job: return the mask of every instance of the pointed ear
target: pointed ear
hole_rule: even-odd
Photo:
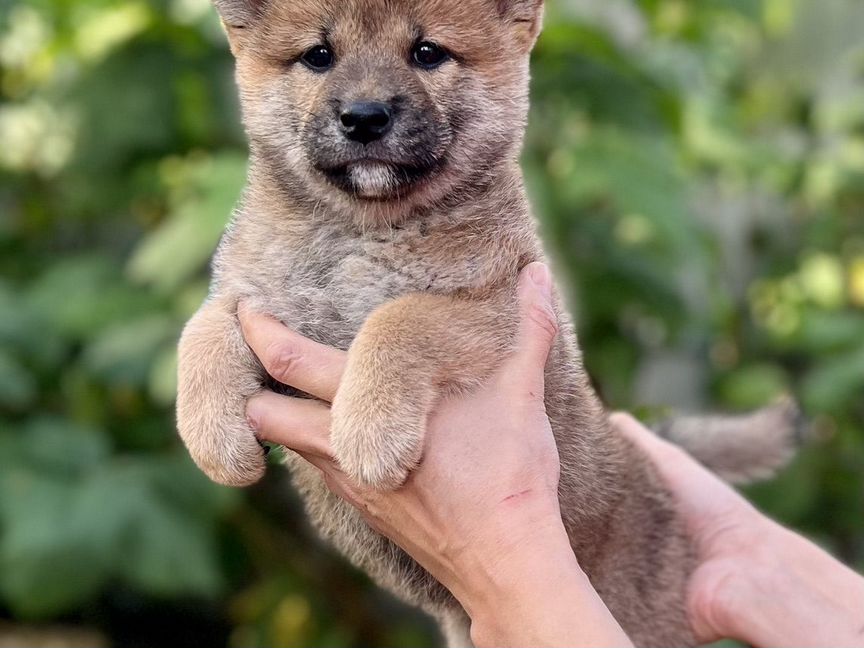
[[[511,24],[516,34],[518,42],[523,46],[526,54],[533,48],[542,28],[543,8],[544,4],[543,0],[496,0],[499,13],[503,20]]]
[[[267,0],[212,0],[224,23],[229,30],[236,29],[242,29],[251,26],[261,15]]]

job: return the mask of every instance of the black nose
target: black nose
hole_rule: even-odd
[[[381,139],[392,127],[392,109],[388,104],[377,102],[356,102],[351,104],[341,112],[340,117],[343,132],[348,139],[365,144]]]

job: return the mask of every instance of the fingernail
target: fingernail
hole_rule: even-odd
[[[552,289],[551,274],[548,267],[543,263],[534,263],[529,266],[528,270],[530,278],[536,286],[542,289],[545,296],[551,296]]]

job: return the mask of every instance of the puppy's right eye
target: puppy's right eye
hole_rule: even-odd
[[[325,45],[317,45],[305,52],[300,59],[306,67],[316,72],[323,72],[328,70],[332,67],[335,58],[331,49]]]

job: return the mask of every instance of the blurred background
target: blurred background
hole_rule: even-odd
[[[245,177],[245,155],[226,44],[208,0],[0,0],[0,646],[156,647],[433,646],[439,639],[429,622],[371,586],[313,538],[281,471],[272,470],[264,483],[241,493],[212,485],[194,468],[174,433],[175,345],[181,327],[207,293],[208,262]],[[817,439],[777,481],[747,490],[764,510],[815,539],[861,571],[864,565],[864,3],[858,0],[553,0],[534,62],[533,110],[525,162],[531,193],[572,298],[590,371],[609,405],[655,416],[665,408],[745,410],[794,392],[813,421]]]

